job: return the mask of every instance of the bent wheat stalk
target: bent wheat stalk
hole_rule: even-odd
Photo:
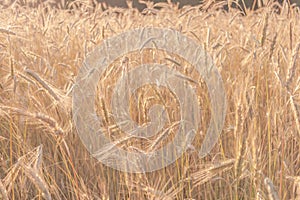
[[[65,132],[59,125],[57,121],[53,118],[45,114],[39,112],[37,113],[33,113],[17,108],[9,106],[1,106],[0,104],[0,109],[4,110],[8,110],[24,116],[25,116],[37,119],[44,123],[48,125],[53,129],[54,129],[54,133],[57,135],[64,135],[64,131]]]

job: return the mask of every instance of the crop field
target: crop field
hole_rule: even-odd
[[[241,199],[300,200],[300,8],[286,1],[281,4],[271,1],[255,10],[249,9],[243,10],[229,6],[229,10],[223,10],[231,1],[207,1],[197,6],[186,6],[179,8],[177,4],[145,2],[147,8],[140,12],[129,4],[129,8],[113,8],[90,1],[46,1],[39,3],[32,1],[18,0],[13,2],[3,1],[0,5],[0,199],[6,200],[15,199],[63,199],[104,199],[116,200],[131,199],[184,199],[189,200],[214,199]],[[167,121],[157,133],[146,139],[142,137],[127,137],[129,133],[121,129],[115,118],[115,112],[123,112],[112,101],[114,89],[121,78],[142,64],[159,63],[180,74],[184,83],[195,89],[196,100],[201,114],[197,118],[199,126],[192,142],[178,159],[160,169],[136,173],[114,169],[101,162],[92,155],[80,137],[76,125],[73,93],[80,70],[98,47],[104,44],[106,40],[133,29],[151,27],[174,30],[189,38],[205,52],[203,64],[209,57],[220,74],[226,96],[225,120],[217,141],[206,156],[198,156],[213,113],[214,102],[210,101],[209,89],[205,81],[192,64],[179,55],[157,48],[155,43],[149,48],[145,48],[122,55],[106,66],[97,83],[96,96],[93,107],[97,116],[102,119],[101,128],[103,135],[117,147],[129,152],[150,152],[159,150],[174,139],[182,118],[181,114],[192,116],[198,111],[180,112],[182,104],[170,88],[155,84],[146,84],[135,90],[133,94],[123,94],[128,99],[127,110],[132,120],[141,127],[160,118],[156,113],[159,104],[166,111]],[[145,71],[139,76],[125,76],[132,81],[145,79],[153,72]],[[189,102],[190,96],[186,95],[184,102]],[[108,149],[103,156],[111,156]],[[93,126],[87,119],[87,127]]]

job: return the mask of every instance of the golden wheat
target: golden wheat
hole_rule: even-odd
[[[229,13],[221,8],[225,5],[231,5],[233,1],[206,1],[199,6],[178,8],[175,4],[146,2],[147,8],[141,13],[131,5],[128,9],[118,8],[109,8],[104,11],[102,6],[91,1],[60,2],[58,7],[71,9],[57,9],[50,1],[39,4],[37,8],[31,8],[35,3],[28,5],[22,0],[0,7],[0,199],[31,199],[35,198],[58,199],[250,199],[267,197],[271,199],[299,199],[299,181],[289,181],[288,177],[299,177],[300,159],[300,111],[299,84],[300,68],[299,55],[300,49],[300,9],[292,6],[285,0],[283,4],[258,1],[259,9],[255,11],[230,8]],[[159,104],[165,107],[168,118],[166,125],[163,130],[150,138],[138,138],[123,132],[115,121],[111,101],[114,87],[119,79],[130,70],[142,64],[161,63],[181,73],[180,78],[195,90],[201,110],[199,126],[194,140],[186,153],[172,164],[163,169],[148,173],[128,174],[110,168],[100,163],[89,154],[78,136],[72,120],[72,103],[71,96],[76,78],[86,58],[106,39],[128,30],[140,27],[169,28],[178,31],[192,39],[206,51],[203,63],[207,62],[210,55],[222,76],[228,103],[224,129],[216,145],[205,158],[200,158],[196,149],[200,149],[212,115],[210,97],[204,81],[192,65],[180,57],[156,48],[154,43],[152,49],[147,49],[122,55],[107,67],[98,81],[95,105],[96,114],[103,120],[102,132],[119,148],[138,153],[147,153],[160,148],[172,140],[181,121],[180,104],[173,91],[150,85],[137,90],[135,99],[130,96],[130,105],[128,109],[134,122],[143,127],[151,122],[149,113],[152,105]],[[105,146],[100,153],[96,151],[94,157],[108,157],[113,146]]]

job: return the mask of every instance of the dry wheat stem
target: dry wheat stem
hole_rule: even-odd
[[[148,151],[152,152],[159,144],[162,140],[163,142],[163,139],[167,137],[171,131],[172,130],[177,126],[182,123],[182,121],[179,121],[172,123],[172,125],[165,129],[157,138],[151,145],[148,149],[147,151]]]
[[[18,35],[16,33],[10,30],[4,28],[0,28],[0,32],[3,33],[13,35]]]
[[[0,178],[0,195],[2,195],[2,197],[0,196],[3,200],[9,200],[7,191],[2,182]]]
[[[0,109],[5,110],[7,110],[15,112],[21,115],[22,115],[37,119],[45,123],[54,129],[54,133],[58,135],[64,135],[64,131],[65,132],[59,125],[57,121],[53,118],[49,116],[42,113],[31,113],[27,111],[15,107],[5,106],[1,106],[0,104]]]
[[[265,17],[264,25],[262,33],[261,44],[261,46],[265,46],[264,45],[266,39],[268,26],[269,16],[268,12]]]
[[[32,181],[42,192],[43,197],[47,200],[51,200],[52,199],[49,191],[48,186],[39,173],[39,171],[31,167],[27,166],[26,167],[23,163],[22,165],[22,169],[23,168],[25,173]]]
[[[296,193],[295,196],[295,200],[300,200],[300,176],[298,177],[297,177],[294,184],[295,188],[296,191],[294,192]]]
[[[264,183],[266,188],[268,192],[268,196],[270,200],[279,200],[279,197],[274,185],[273,186],[273,182],[267,177],[264,179]]]
[[[218,174],[229,170],[235,165],[233,164],[237,161],[234,159],[229,159],[222,162],[218,164],[212,164],[212,166],[198,171],[191,174],[191,176],[193,179],[193,187],[195,188],[209,181]]]
[[[7,189],[7,191],[11,191],[13,183],[14,183],[19,174],[20,170],[20,162],[22,162],[22,159],[19,159],[18,162],[13,165],[10,169],[8,173],[3,180],[4,185]]]
[[[298,134],[298,138],[300,139],[300,116],[299,116],[300,114],[295,105],[295,104],[294,100],[293,95],[292,96],[289,92],[290,96],[289,100],[292,111],[296,125],[297,130]]]
[[[288,72],[286,80],[286,84],[288,88],[289,89],[293,79],[295,75],[296,69],[296,63],[297,59],[299,59],[300,43],[298,43],[294,51],[293,55],[291,59],[290,66],[288,70]]]
[[[13,183],[14,183],[18,176],[22,165],[24,165],[25,161],[28,165],[34,164],[32,163],[36,162],[36,159],[38,159],[37,155],[34,154],[33,151],[30,152],[20,157],[16,163],[12,165],[8,173],[3,180],[4,184],[4,188],[5,186],[7,189],[7,191],[11,191]],[[40,147],[38,147],[37,149],[38,151]]]
[[[60,99],[56,93],[54,91],[49,85],[50,84],[45,83],[47,82],[45,81],[34,72],[32,70],[28,69],[26,69],[25,72],[35,79],[35,80],[43,86],[55,100],[60,101]]]

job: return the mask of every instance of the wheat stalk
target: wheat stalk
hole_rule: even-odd
[[[264,183],[266,188],[268,192],[268,196],[270,200],[279,200],[279,197],[277,192],[274,186],[272,181],[267,177],[264,179]]]
[[[296,67],[296,62],[298,58],[299,60],[299,53],[300,47],[300,43],[298,43],[295,49],[291,60],[289,70],[288,68],[288,73],[286,79],[286,84],[289,90],[290,88],[290,84],[291,84],[293,79],[295,75]]]
[[[40,176],[38,171],[37,170],[33,168],[28,166],[22,165],[22,169],[23,168],[25,173],[32,181],[42,192],[43,197],[47,200],[51,200],[52,199],[49,191],[48,186],[41,176]]]
[[[266,13],[264,21],[264,25],[262,33],[261,42],[261,46],[265,46],[264,45],[266,38],[268,26],[269,22],[268,23],[269,19],[269,15],[270,14]]]
[[[206,169],[198,170],[198,171],[191,174],[191,176],[193,179],[193,188],[194,188],[205,183],[209,181],[218,174],[229,170],[235,165],[233,164],[237,161],[234,159],[228,159],[217,164],[213,164],[209,167],[204,168]]]
[[[290,95],[289,100],[292,111],[295,121],[298,134],[299,139],[300,137],[300,113],[297,109],[295,104],[293,94],[292,96],[289,92]]]
[[[35,113],[32,113],[15,107],[7,106],[1,106],[0,104],[0,109],[5,110],[9,110],[16,113],[21,115],[26,116],[37,119],[48,125],[52,128],[54,129],[54,133],[58,135],[64,135],[64,129],[60,127],[57,121],[53,118],[45,114],[39,112]]]
[[[9,200],[8,196],[7,191],[4,186],[0,178],[0,194],[2,195],[2,199],[5,200]]]
[[[152,143],[148,149],[149,152],[151,152],[158,146],[160,142],[162,142],[164,138],[168,138],[167,137],[175,127],[182,123],[181,121],[176,121],[178,122],[175,122],[170,126],[163,131],[159,136],[157,136],[156,140]]]
[[[300,200],[300,177],[297,177],[294,183],[296,189],[295,194],[295,200]]]
[[[46,90],[47,91],[49,92],[50,96],[52,96],[55,100],[60,101],[60,99],[58,95],[58,94],[55,93],[53,88],[49,86],[49,84],[44,80],[36,74],[36,73],[29,69],[26,69],[25,72],[35,79],[37,82],[41,84],[41,86],[43,86]]]

